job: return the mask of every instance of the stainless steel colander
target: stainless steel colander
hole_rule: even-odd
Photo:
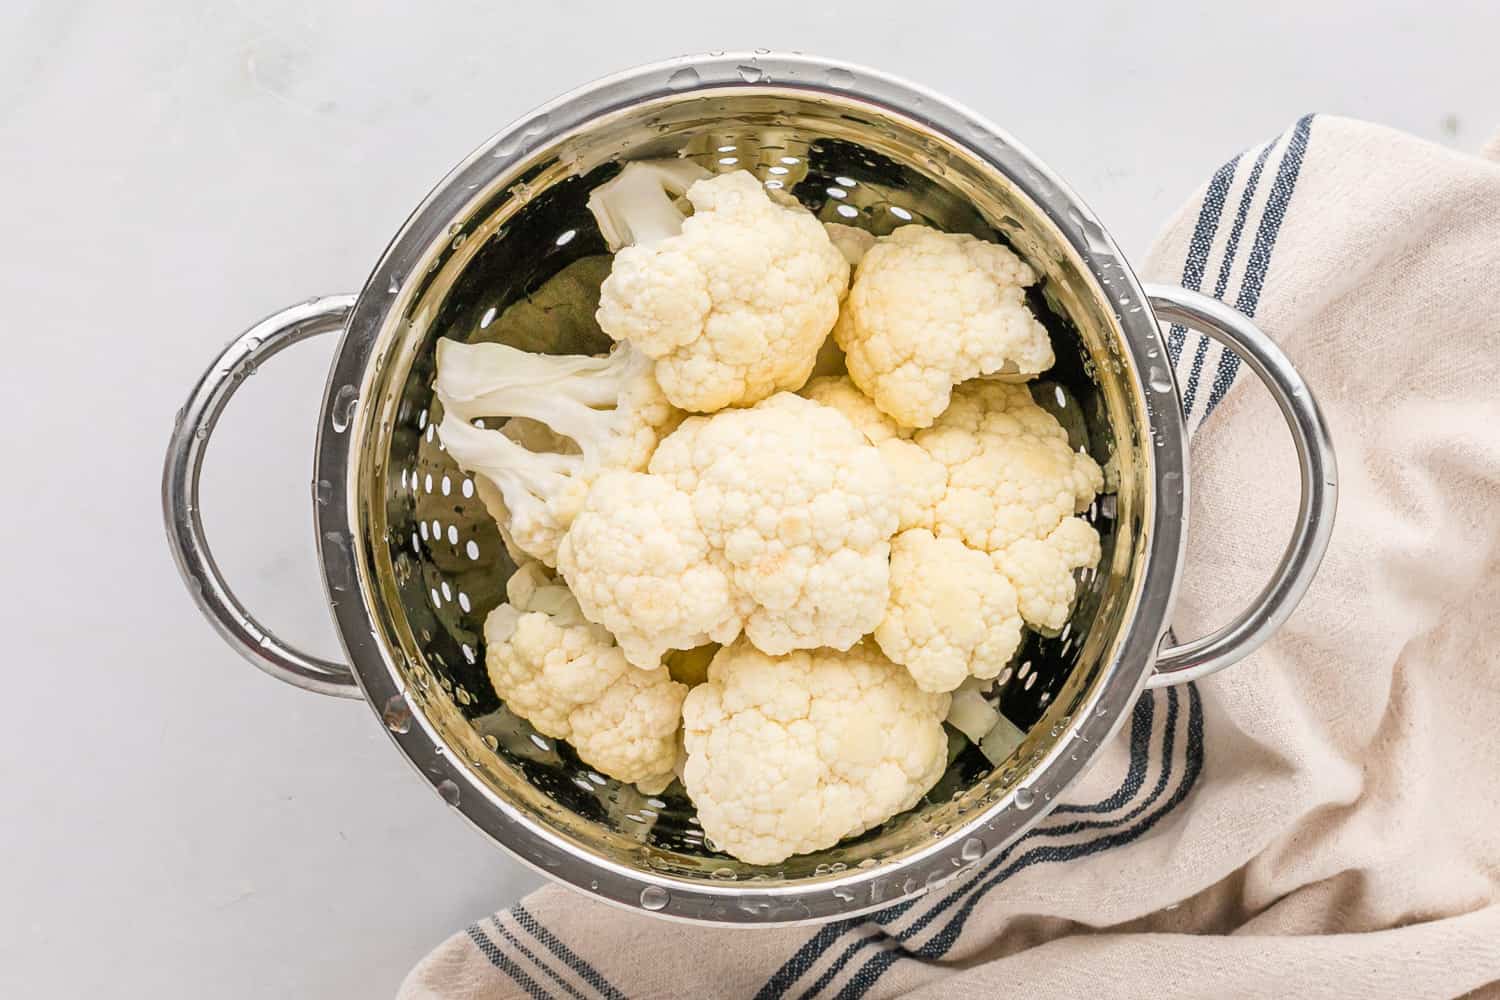
[[[1143,288],[1095,217],[1048,169],[998,129],[941,97],[867,69],[795,55],[732,54],[678,59],[608,78],[553,102],[495,136],[444,179],[402,228],[359,295],[310,300],[267,318],[232,342],[195,387],[172,435],[162,489],[170,543],[196,602],[229,643],[259,668],[306,689],[366,700],[421,775],[487,836],[548,875],[606,900],[680,919],[748,925],[815,921],[865,912],[944,883],[1020,835],[1058,799],[1115,729],[1142,688],[1199,678],[1244,657],[1286,620],[1314,575],[1332,527],[1337,481],[1331,443],[1313,398],[1286,357],[1242,315],[1178,288]],[[961,754],[918,807],[834,848],[767,867],[739,863],[707,843],[680,786],[654,798],[591,771],[563,744],[541,737],[497,700],[483,672],[482,625],[514,567],[469,478],[446,456],[433,429],[433,349],[437,337],[483,338],[496,315],[566,269],[598,268],[602,249],[581,197],[628,158],[688,154],[712,169],[752,169],[830,220],[858,221],[880,233],[911,219],[1009,242],[1045,276],[1032,301],[1051,329],[1060,361],[1052,377],[1076,400],[1080,444],[1119,468],[1118,487],[1088,512],[1104,542],[1099,568],[1083,574],[1075,613],[1057,637],[1032,636],[1000,683],[1006,715],[1028,730],[1024,743],[998,768],[973,751]],[[274,637],[241,605],[213,563],[196,503],[200,464],[215,421],[246,374],[295,341],[334,330],[343,334],[324,397],[313,480],[316,537],[348,664],[315,659]],[[1238,618],[1206,638],[1161,650],[1183,552],[1188,481],[1185,431],[1159,322],[1180,322],[1231,346],[1277,398],[1299,453],[1303,491],[1297,525],[1273,580]],[[609,344],[553,341],[518,345],[557,353],[605,349]]]

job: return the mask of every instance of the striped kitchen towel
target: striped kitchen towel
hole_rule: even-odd
[[[520,997],[624,998],[1149,997],[1458,997],[1500,979],[1500,450],[1500,166],[1364,123],[1317,115],[1226,164],[1168,226],[1143,269],[1150,278],[1204,291],[1251,315],[1286,347],[1320,397],[1335,435],[1344,485],[1337,528],[1320,576],[1294,619],[1253,659],[1195,685],[1145,694],[1124,730],[1068,798],[1027,836],[984,859],[969,878],[867,917],[815,927],[728,931],[667,924],[550,887],[452,937],[412,971],[400,994],[411,1000]],[[1239,609],[1266,578],[1296,509],[1296,467],[1276,407],[1231,354],[1193,332],[1171,328],[1168,343],[1193,436],[1192,536],[1175,621],[1179,635],[1201,635]]]

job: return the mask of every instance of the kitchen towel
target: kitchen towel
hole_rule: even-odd
[[[1227,163],[1168,225],[1142,270],[1150,279],[1204,291],[1249,314],[1290,353],[1323,405],[1338,449],[1342,495],[1330,552],[1300,610],[1266,647],[1245,662],[1193,685],[1145,693],[1122,731],[1064,803],[1021,840],[987,857],[963,880],[867,917],[815,927],[757,930],[684,927],[612,908],[553,886],[445,941],[410,974],[399,995],[410,1000],[487,1000],[512,997],[667,998],[1261,997],[1440,998],[1489,993],[1500,978],[1500,145],[1474,158],[1381,127],[1319,114]],[[1293,451],[1275,404],[1235,357],[1195,333],[1172,327],[1167,336],[1192,440],[1191,538],[1173,628],[1182,637],[1201,635],[1233,616],[1265,581],[1293,519],[1298,489]]]

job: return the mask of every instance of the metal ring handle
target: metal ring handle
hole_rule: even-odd
[[[1157,318],[1196,330],[1234,351],[1271,392],[1287,423],[1297,451],[1302,486],[1295,530],[1271,579],[1239,617],[1205,637],[1161,650],[1147,687],[1158,687],[1183,683],[1205,677],[1243,659],[1269,639],[1288,619],[1309,587],[1328,546],[1334,522],[1338,493],[1336,460],[1329,430],[1312,394],[1289,359],[1272,340],[1241,313],[1212,298],[1172,286],[1147,285],[1145,289]]]
[[[199,482],[202,463],[211,433],[230,399],[257,366],[293,344],[317,335],[341,330],[355,302],[354,295],[314,298],[269,316],[233,340],[199,380],[178,416],[166,455],[162,486],[162,503],[168,538],[179,571],[198,607],[227,643],[254,666],[287,683],[322,694],[362,698],[350,667],[301,652],[276,637],[256,620],[229,588],[210,552],[199,512]]]

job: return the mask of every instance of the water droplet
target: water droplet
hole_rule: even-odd
[[[832,87],[843,89],[851,87],[855,81],[854,74],[847,70],[840,68],[831,68],[825,72],[824,77],[827,84]]]
[[[697,85],[701,80],[696,70],[691,67],[684,67],[673,72],[667,79],[667,86],[674,89],[687,89]]]
[[[642,907],[651,911],[659,911],[665,908],[670,901],[669,892],[657,886],[649,886],[641,891],[640,902]]]
[[[981,839],[974,837],[964,841],[960,849],[960,858],[966,862],[975,862],[984,854],[984,845]]]
[[[313,482],[313,495],[316,503],[321,506],[327,506],[331,497],[332,489],[332,485],[330,481],[325,479],[321,479]]]
[[[341,434],[347,431],[358,403],[358,395],[357,388],[352,384],[346,384],[338,389],[331,408],[331,424],[334,431]]]
[[[754,53],[758,55],[765,55],[770,53],[770,50],[767,48],[754,48]]]
[[[1021,787],[1016,790],[1014,800],[1016,807],[1021,810],[1026,810],[1030,808],[1034,805],[1036,796],[1033,790],[1028,787]]]
[[[717,880],[726,881],[733,881],[735,878],[735,872],[732,868],[726,867],[721,867],[716,869],[711,873],[711,877]]]
[[[836,888],[832,890],[832,895],[837,899],[846,903],[853,902],[856,898],[855,894],[852,890],[845,888]]]
[[[499,743],[497,737],[487,734],[482,737],[482,741],[486,747],[493,751],[498,751],[499,747]]]
[[[405,697],[399,693],[387,699],[382,710],[382,718],[389,730],[394,733],[405,734],[410,731],[413,719],[411,711]]]
[[[759,67],[741,64],[737,69],[739,75],[741,79],[748,83],[756,83],[761,81],[764,77],[764,73]]]
[[[951,877],[951,873],[939,871],[935,871],[927,877],[924,884],[926,889],[929,891],[938,887]]]
[[[590,880],[589,885],[589,889],[592,891],[599,891],[599,882],[596,880]]]
[[[458,806],[460,798],[460,790],[458,785],[450,779],[443,779],[437,786],[437,790],[440,796],[451,806]]]
[[[398,294],[400,290],[400,280],[398,276],[393,275],[389,280],[387,288],[388,293],[392,295]]]
[[[1171,393],[1174,389],[1174,384],[1170,374],[1167,370],[1158,365],[1152,365],[1148,371],[1148,385],[1154,391],[1162,393]]]
[[[198,426],[195,432],[195,437],[200,440],[206,440],[210,434],[210,427],[206,424]]]

